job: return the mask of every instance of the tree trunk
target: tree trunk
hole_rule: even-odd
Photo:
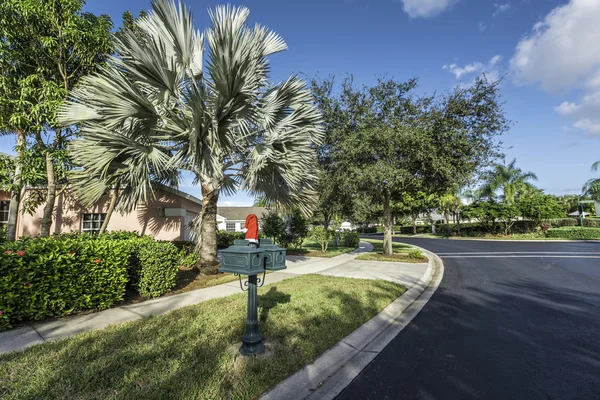
[[[23,158],[24,154],[25,136],[24,132],[20,131],[17,131],[17,143],[16,145],[18,154],[15,165],[14,183],[14,187],[11,193],[9,208],[9,212],[7,224],[6,241],[15,241],[17,236],[17,226],[18,218],[22,187],[21,177]]]
[[[219,263],[217,251],[217,223],[216,219],[217,213],[217,205],[219,194],[219,190],[214,188],[213,184],[202,184],[202,205],[200,227],[200,232],[198,246],[201,259],[200,264],[200,270],[205,273],[216,273],[218,269]]]
[[[43,210],[43,215],[41,223],[41,228],[40,237],[49,237],[52,221],[52,215],[54,210],[56,195],[56,188],[57,190],[53,161],[50,152],[46,152],[45,157],[46,161],[47,177],[48,182],[47,187],[46,203]]]
[[[446,229],[448,234],[450,234],[450,212],[447,208],[445,211],[444,209],[444,217],[446,221]]]
[[[109,206],[107,211],[106,216],[100,229],[99,232],[98,236],[101,236],[106,230],[116,205],[118,197],[119,185],[117,185],[111,193]]]
[[[384,210],[384,231],[383,250],[383,254],[390,257],[393,253],[392,241],[393,219],[390,204],[390,195],[386,192],[384,196],[383,208]]]
[[[415,236],[417,233],[417,227],[416,222],[417,218],[413,216],[411,217],[412,221],[413,233]]]

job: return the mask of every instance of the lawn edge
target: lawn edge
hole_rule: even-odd
[[[306,366],[281,382],[260,397],[261,400],[283,399],[289,400],[312,399],[334,399],[410,322],[426,304],[438,287],[444,274],[444,266],[442,261],[436,254],[414,245],[429,257],[428,267],[418,281],[408,288],[406,292],[391,303],[382,311],[322,354],[312,363]]]

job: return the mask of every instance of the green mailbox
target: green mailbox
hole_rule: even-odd
[[[244,240],[236,240],[233,245],[221,251],[221,266],[219,270],[221,272],[227,272],[242,275],[246,275],[250,276],[265,273],[264,262],[265,253],[263,249],[248,246],[248,242]]]
[[[265,256],[265,269],[274,271],[286,269],[286,249],[273,244],[271,239],[259,239],[260,249],[264,250]]]

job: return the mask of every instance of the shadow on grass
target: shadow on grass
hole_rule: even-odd
[[[306,364],[372,317],[402,293],[404,289],[390,282],[306,275],[259,289],[260,329],[266,339],[278,343],[276,354],[271,359],[241,359],[231,345],[239,341],[243,331],[246,309],[246,294],[242,293],[180,309],[159,317],[152,317],[71,338],[64,341],[35,346],[23,352],[0,356],[0,397],[21,399],[72,398],[101,399],[119,398],[128,399],[161,399],[165,398],[190,399],[254,398]]]

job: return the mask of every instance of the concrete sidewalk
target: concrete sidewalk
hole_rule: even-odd
[[[94,313],[35,323],[24,327],[0,333],[0,354],[23,349],[36,344],[64,338],[88,331],[102,329],[110,325],[135,320],[152,315],[159,315],[178,308],[199,303],[207,300],[229,296],[240,292],[239,281],[234,281],[225,284],[143,302],[114,308]],[[362,241],[358,250],[331,258],[315,258],[292,256],[288,257],[286,270],[266,275],[266,285],[306,274],[320,274],[344,277],[390,280],[410,287],[422,276],[428,264],[385,263],[370,261],[358,261],[354,260],[359,254],[373,250],[373,245]]]

